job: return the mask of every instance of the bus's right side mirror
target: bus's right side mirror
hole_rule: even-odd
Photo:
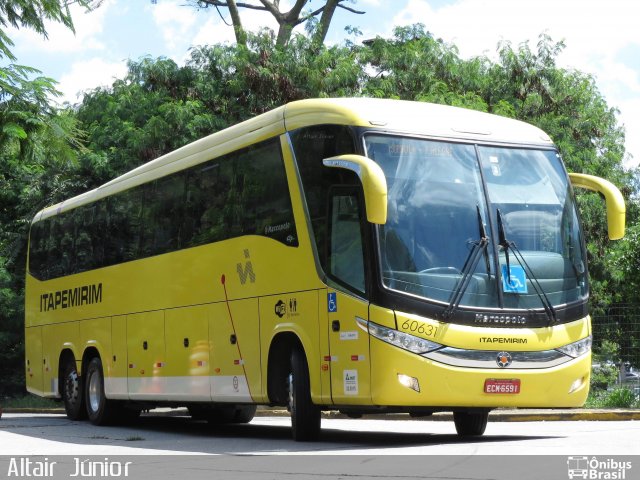
[[[573,186],[587,189],[601,193],[605,197],[607,213],[608,236],[612,240],[616,240],[624,237],[625,225],[625,219],[626,209],[624,199],[618,188],[610,182],[599,177],[585,174],[573,173],[569,173],[569,177]]]
[[[363,187],[365,201],[367,220],[372,223],[379,224],[385,224],[387,219],[387,186],[386,179],[382,170],[379,165],[369,158],[360,155],[350,154],[323,159],[323,164],[328,167],[335,168],[343,168],[354,172],[358,175]]]

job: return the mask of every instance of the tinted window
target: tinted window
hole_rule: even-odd
[[[117,194],[88,205],[51,217],[32,226],[30,244],[30,272],[36,277],[44,280],[196,246],[244,235],[259,235],[269,237],[293,247],[298,245],[286,175],[278,141],[273,140],[204,163]]]
[[[328,272],[328,259],[327,232],[329,200],[329,192],[332,185],[360,185],[359,181],[354,173],[343,169],[325,167],[322,162],[324,158],[356,152],[354,138],[349,127],[330,125],[325,125],[300,129],[291,133],[291,138],[297,163],[303,186],[305,198],[311,222],[317,250],[323,268]]]
[[[342,282],[360,292],[365,293],[365,277],[363,239],[363,235],[360,217],[361,210],[356,192],[350,193],[336,193],[331,197],[331,211],[329,263],[330,273]]]

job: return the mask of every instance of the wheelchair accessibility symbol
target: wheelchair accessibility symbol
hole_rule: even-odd
[[[336,292],[330,292],[327,297],[328,307],[328,312],[337,312],[337,301]]]
[[[503,292],[510,293],[527,294],[527,289],[526,274],[524,270],[521,266],[510,266],[508,274],[506,265],[502,265],[502,276]]]

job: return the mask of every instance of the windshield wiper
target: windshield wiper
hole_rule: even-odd
[[[489,240],[482,218],[479,205],[476,205],[480,239],[470,242],[473,246],[465,262],[462,270],[460,279],[451,297],[449,304],[443,313],[443,318],[448,319],[454,314],[457,309],[471,280],[476,267],[483,253],[486,256],[487,274],[490,274],[490,267],[488,257],[486,253]]]
[[[539,282],[532,269],[531,269],[518,248],[514,242],[507,240],[505,232],[505,223],[500,209],[497,209],[497,218],[498,226],[499,244],[504,250],[508,277],[507,282],[511,282],[510,276],[511,274],[509,256],[509,250],[513,251],[514,256],[516,259],[525,270],[542,304],[549,321],[549,326],[557,322],[556,312],[554,308]]]

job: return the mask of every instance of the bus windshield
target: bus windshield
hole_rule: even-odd
[[[453,143],[370,133],[365,138],[367,156],[377,162],[384,171],[388,186],[388,220],[378,231],[383,286],[387,288],[449,305],[455,302],[464,307],[523,309],[545,308],[546,302],[556,306],[587,300],[585,255],[575,206],[566,174],[556,151]]]

